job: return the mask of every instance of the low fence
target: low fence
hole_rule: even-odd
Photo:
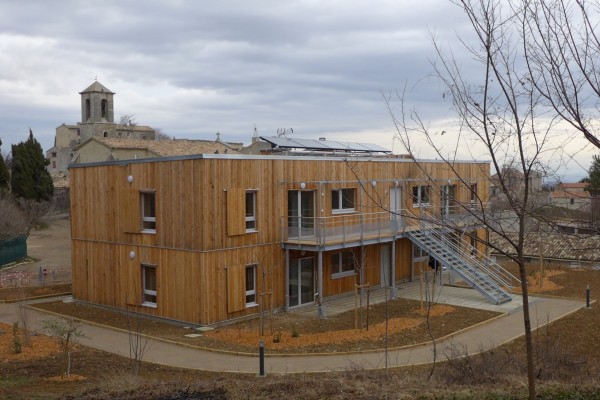
[[[0,272],[0,288],[22,287],[29,286],[39,286],[66,283],[71,283],[72,276],[70,268],[52,269],[48,269],[41,267],[38,272],[18,271],[12,271]]]
[[[0,266],[12,263],[27,256],[27,247],[26,236],[22,235],[8,239],[0,240]]]

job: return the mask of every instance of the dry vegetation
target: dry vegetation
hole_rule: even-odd
[[[459,359],[437,363],[431,380],[427,380],[431,366],[404,368],[389,371],[387,375],[382,371],[365,371],[357,364],[348,372],[315,375],[305,374],[276,376],[272,375],[263,378],[247,375],[219,374],[170,368],[144,363],[137,379],[131,376],[127,359],[80,346],[73,353],[73,373],[85,377],[85,380],[68,382],[52,380],[60,374],[62,366],[59,354],[50,354],[34,360],[5,359],[0,365],[0,398],[7,399],[53,398],[92,399],[279,399],[381,399],[388,398],[421,399],[517,399],[526,397],[523,369],[525,364],[522,340],[518,340],[491,351],[474,356],[476,349],[445,348],[440,350],[443,359],[461,355]],[[537,378],[540,386],[540,399],[600,399],[600,343],[597,339],[597,328],[600,324],[600,308],[594,304],[592,308],[581,310],[540,330],[535,333]],[[600,272],[567,269],[547,269],[544,274],[544,285],[541,290],[546,294],[583,297],[586,284],[592,285],[592,298],[597,300],[600,289]],[[456,315],[457,310],[442,310],[438,318]],[[537,276],[531,272],[533,291]],[[10,330],[1,336],[10,336]]]

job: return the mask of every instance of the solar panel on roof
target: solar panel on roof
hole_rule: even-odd
[[[318,150],[364,152],[373,152],[390,153],[390,151],[376,144],[366,143],[346,142],[322,140],[306,139],[279,137],[259,137],[262,139],[280,148],[291,148],[311,150]]]

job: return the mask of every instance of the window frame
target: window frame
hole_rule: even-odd
[[[258,232],[257,225],[257,190],[250,189],[245,191],[244,203],[245,211],[245,232],[247,233]],[[248,197],[250,194],[252,197],[252,213],[248,214]],[[249,227],[249,223],[253,223],[253,226]]]
[[[157,230],[156,227],[156,190],[140,190],[140,205],[141,227],[141,232],[146,233],[155,234]],[[153,213],[148,213],[154,215],[146,215],[145,200],[145,196],[152,196],[153,208],[154,208]],[[149,223],[154,228],[145,228],[145,223]]]
[[[142,283],[142,301],[141,305],[146,307],[157,308],[157,265],[153,264],[141,263]],[[154,288],[147,288],[147,276],[146,272],[153,269],[154,277]],[[153,301],[147,299],[147,295],[149,297],[154,297]]]
[[[412,187],[413,208],[427,207],[431,207],[431,185],[416,185]],[[427,198],[427,202],[422,201],[425,197]],[[416,193],[414,192],[416,188]]]
[[[356,212],[356,188],[340,188],[336,189],[332,189],[331,196],[331,206],[332,214],[352,213]],[[349,197],[343,195],[345,191],[351,191],[352,195],[352,207],[344,207],[344,198],[348,199]],[[337,207],[334,207],[334,202],[337,198]]]
[[[249,308],[258,306],[257,299],[257,282],[256,275],[258,264],[249,264],[245,266],[244,274],[245,290],[245,308]],[[252,270],[251,274],[252,280],[252,289],[248,290],[248,276],[249,278],[248,271],[250,269]],[[253,300],[252,297],[249,302],[249,296],[253,296]]]
[[[331,278],[334,279],[350,276],[356,275],[356,261],[354,257],[354,253],[349,250],[342,250],[344,251],[336,252],[331,254],[331,265],[332,271]],[[344,270],[344,266],[348,264],[344,263],[345,261],[344,256],[351,258],[351,269]]]

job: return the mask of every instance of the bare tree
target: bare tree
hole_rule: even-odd
[[[559,117],[548,112],[545,95],[538,90],[541,72],[526,67],[522,25],[526,9],[518,0],[511,2],[496,0],[459,0],[453,2],[463,9],[474,34],[474,43],[460,37],[466,54],[470,55],[475,64],[475,69],[466,68],[451,52],[445,52],[438,39],[434,38],[436,57],[434,64],[435,75],[441,82],[444,91],[442,96],[450,101],[457,118],[456,124],[440,129],[432,128],[419,112],[406,106],[407,92],[396,93],[402,112],[396,116],[392,102],[392,96],[384,96],[396,127],[397,137],[409,154],[417,159],[418,146],[422,145],[432,150],[436,158],[441,159],[463,187],[469,188],[471,184],[455,168],[455,160],[460,157],[487,158],[497,173],[496,187],[505,197],[509,208],[516,220],[516,235],[509,234],[488,205],[487,191],[475,192],[469,204],[458,202],[458,197],[451,199],[456,207],[475,222],[509,243],[511,251],[494,248],[518,265],[523,299],[523,318],[527,356],[527,371],[530,400],[535,398],[534,358],[528,297],[527,272],[524,254],[524,244],[532,228],[527,219],[539,216],[537,209],[541,206],[533,195],[532,180],[541,171],[549,171],[547,159],[556,155],[562,139],[553,132]],[[461,225],[453,219],[432,221],[462,235]],[[422,167],[421,173],[429,177],[436,190],[444,196],[443,185]],[[487,238],[473,237],[476,241],[494,247],[494,243]],[[511,177],[517,176],[520,181],[516,187]]]
[[[598,122],[600,115],[598,104],[600,97],[600,39],[597,34],[597,25],[600,14],[600,7],[596,1],[589,2],[585,0],[540,0],[526,1],[522,0],[512,6],[519,11],[516,15],[519,21],[523,40],[524,57],[532,83],[550,107],[574,128],[583,134],[586,139],[596,147],[600,148],[600,132]]]
[[[60,318],[54,318],[48,320],[42,321],[42,326],[45,331],[59,340],[65,361],[65,375],[69,377],[71,369],[71,353],[74,343],[81,337],[85,337],[85,336],[81,328],[81,323],[71,318],[66,319]]]
[[[126,309],[126,316],[129,345],[129,353],[131,373],[133,378],[137,378],[139,374],[146,348],[149,341],[149,337],[143,334],[144,320],[144,315],[137,313],[132,313],[128,306]]]
[[[163,132],[164,131],[160,128],[154,128],[155,134],[155,140],[172,140],[173,138],[173,137]]]
[[[16,235],[28,233],[28,224],[25,217],[21,211],[10,198],[2,198],[0,201],[0,239],[10,237]]]

